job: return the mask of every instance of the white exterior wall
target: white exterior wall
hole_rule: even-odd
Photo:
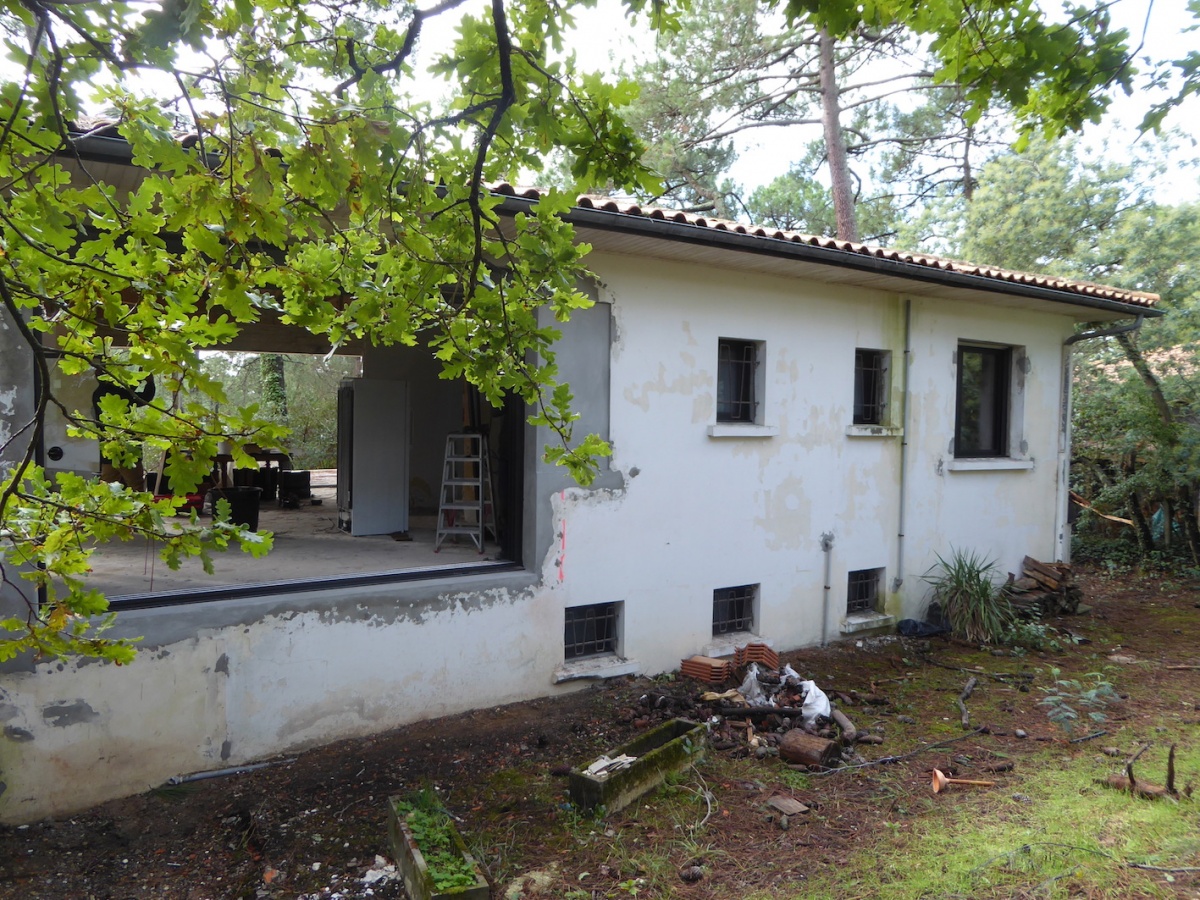
[[[781,651],[821,641],[824,576],[820,534],[834,534],[827,638],[841,634],[848,570],[884,567],[887,583],[903,574],[902,591],[885,599],[894,616],[919,614],[927,588],[919,576],[952,546],[978,550],[1012,569],[1024,554],[1053,555],[1060,346],[1073,324],[1064,316],[912,298],[906,571],[897,574],[901,443],[899,437],[850,437],[855,347],[890,350],[894,386],[902,381],[906,296],[599,253],[590,260],[613,316],[608,429],[615,450],[605,490],[554,489],[550,521],[525,530],[542,544],[525,550],[533,570],[445,582],[419,582],[163,607],[122,613],[120,634],[155,634],[133,667],[54,663],[0,674],[0,821],[20,822],[145,789],[173,775],[232,765],[426,718],[571,689],[563,662],[563,611],[567,606],[620,601],[625,663],[603,671],[673,671],[684,656],[728,651],[738,640],[715,645],[711,633],[712,591],[725,586],[761,584],[754,631]],[[953,356],[959,338],[1025,346],[1031,364],[1021,403],[1030,464],[1014,471],[960,471],[950,466],[955,394]],[[763,417],[771,436],[714,437],[717,341],[720,337],[765,341]],[[545,503],[552,482],[539,473],[529,475],[535,499]]]
[[[719,653],[746,639],[715,643],[711,633],[713,589],[746,584],[761,585],[755,632],[781,650],[811,644],[842,634],[848,571],[883,568],[888,589],[898,573],[901,437],[848,436],[852,419],[854,348],[891,350],[893,380],[903,381],[905,297],[661,262],[597,256],[590,259],[618,325],[612,365],[612,467],[626,474],[627,488],[610,501],[576,490],[558,508],[567,535],[561,589],[565,606],[623,601],[623,651],[647,672],[674,669],[682,657],[698,652]],[[912,301],[906,545],[902,588],[885,599],[885,610],[896,617],[921,615],[929,586],[920,577],[954,548],[975,550],[998,562],[1001,574],[1016,567],[1024,554],[1053,559],[1061,342],[1073,329],[1069,317],[917,299]],[[950,450],[955,410],[954,355],[959,339],[1024,346],[1031,364],[1020,403],[1028,452],[1021,469],[956,470]],[[763,424],[777,435],[714,438],[717,344],[720,337],[765,341]],[[827,623],[821,534],[834,534]]]

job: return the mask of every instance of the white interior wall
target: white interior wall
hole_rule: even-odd
[[[410,507],[419,512],[436,512],[441,484],[446,435],[462,430],[463,388],[461,382],[440,379],[441,365],[427,349],[392,346],[365,348],[363,354],[363,376],[369,378],[410,383],[409,397],[411,424],[409,487]]]

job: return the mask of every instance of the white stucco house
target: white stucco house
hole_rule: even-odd
[[[132,667],[23,661],[0,672],[0,820],[19,823],[144,789],[173,775],[235,765],[331,740],[375,732],[421,719],[568,690],[595,678],[673,670],[691,654],[721,655],[752,639],[786,650],[835,640],[922,613],[929,588],[920,576],[952,548],[972,548],[1014,570],[1023,556],[1066,560],[1071,345],[1080,321],[1094,332],[1134,326],[1153,311],[1155,296],[720,222],[613,201],[581,198],[571,215],[580,239],[590,243],[595,305],[567,324],[557,357],[587,429],[610,439],[614,453],[594,486],[579,489],[539,458],[544,439],[511,409],[474,424],[492,434],[500,539],[486,558],[452,566],[343,571],[333,565],[322,577],[115,593],[120,633],[145,636]],[[415,508],[436,496],[447,433],[463,430],[461,389],[437,379],[434,363],[417,349],[362,350],[364,380],[391,383],[405,404],[407,485],[392,502]],[[30,400],[31,374],[9,324],[0,320],[0,386],[15,417]],[[313,339],[266,327],[242,339],[245,350],[306,350]],[[527,208],[537,195],[503,188],[508,213]],[[92,166],[125,166],[98,149]]]

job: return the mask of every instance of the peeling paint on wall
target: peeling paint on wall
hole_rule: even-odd
[[[769,535],[768,545],[771,550],[798,550],[805,546],[812,533],[812,503],[805,491],[803,478],[792,477],[763,492],[763,514],[755,519],[756,526]]]
[[[623,393],[625,400],[649,413],[651,400],[656,395],[676,394],[691,395],[698,389],[712,390],[715,384],[713,375],[710,371],[702,370],[687,374],[682,374],[668,380],[666,366],[660,363],[658,369],[657,377],[652,380],[643,381],[640,385],[628,386]]]
[[[54,727],[63,727],[90,722],[99,718],[99,714],[84,700],[55,703],[43,708],[42,717],[48,724]]]

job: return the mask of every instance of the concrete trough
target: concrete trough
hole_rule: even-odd
[[[438,890],[423,855],[406,823],[396,809],[396,804],[403,798],[393,797],[389,802],[389,835],[398,869],[403,879],[406,891],[411,900],[489,900],[490,894],[489,886],[452,821],[447,822],[455,851],[475,870],[475,883]]]
[[[583,766],[573,769],[569,776],[569,792],[572,803],[580,809],[591,810],[603,806],[608,813],[614,813],[661,784],[670,774],[681,771],[702,759],[707,748],[708,734],[707,726],[683,719],[672,719],[606,754],[609,758],[625,755],[637,758],[628,767],[600,776],[588,775]]]

